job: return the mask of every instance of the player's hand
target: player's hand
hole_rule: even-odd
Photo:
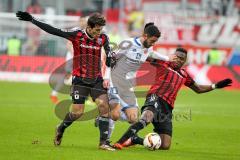
[[[110,53],[112,54],[111,57],[111,68],[115,68],[117,62],[116,53],[114,52]]]
[[[110,80],[108,79],[104,79],[103,83],[103,87],[107,89],[109,88],[110,84]]]
[[[229,79],[225,79],[220,81],[215,84],[215,87],[218,88],[222,88],[226,87],[231,86],[232,82],[232,80],[228,78]]]
[[[176,62],[178,59],[178,57],[174,54],[172,54],[167,57],[169,57],[169,61],[172,62]]]
[[[16,14],[16,16],[17,16],[19,20],[28,21],[32,21],[33,19],[33,17],[27,12],[18,11]]]

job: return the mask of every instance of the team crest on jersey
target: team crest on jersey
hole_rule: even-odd
[[[102,38],[98,38],[97,42],[100,46],[102,43]]]

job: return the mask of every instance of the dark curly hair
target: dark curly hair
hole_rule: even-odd
[[[149,22],[151,23],[147,23],[144,28],[144,34],[146,34],[150,37],[154,36],[159,38],[161,36],[161,32],[159,30],[157,26],[155,26],[153,22]]]
[[[94,13],[90,15],[87,22],[87,25],[91,27],[92,28],[93,28],[98,25],[99,26],[105,26],[106,25],[106,21],[103,15],[99,13]]]
[[[185,48],[179,47],[175,50],[186,54],[187,54],[187,50]]]

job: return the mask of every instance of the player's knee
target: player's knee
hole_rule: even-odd
[[[131,124],[133,124],[137,122],[138,120],[137,115],[133,114],[135,115],[133,115],[128,118],[128,122]]]
[[[141,119],[142,119],[147,123],[151,123],[154,117],[154,115],[152,111],[148,110],[147,110],[145,111],[144,111],[141,117]]]
[[[109,112],[109,107],[108,103],[107,103],[103,101],[100,101],[97,103],[100,114],[101,115],[108,114]]]
[[[117,121],[120,117],[120,112],[118,111],[113,111],[111,114],[111,116],[112,120]]]
[[[77,120],[79,118],[83,115],[83,112],[79,111],[74,111],[76,112],[71,112],[71,117],[73,120]]]
[[[169,142],[162,142],[160,149],[165,150],[169,150],[171,145],[171,143]]]

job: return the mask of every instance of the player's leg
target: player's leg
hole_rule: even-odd
[[[110,110],[109,126],[108,141],[110,144],[110,140],[112,135],[115,128],[115,123],[120,117],[120,113],[121,107],[119,103],[110,103],[109,106],[110,104],[110,108],[111,112]]]
[[[161,145],[160,149],[166,150],[170,149],[172,136],[172,110],[171,106],[170,106],[163,100],[159,98],[158,109],[157,107],[158,112],[158,116],[157,117],[152,123],[154,127],[154,129],[153,131],[159,134],[161,138]]]
[[[124,93],[120,95],[120,102],[122,107],[122,111],[124,112],[129,123],[132,124],[136,123],[138,120],[138,106],[137,99],[134,93],[135,92],[130,91],[130,89],[125,89]]]
[[[58,97],[57,98],[58,92],[57,91],[53,89],[50,95],[50,99],[53,104],[57,104],[59,102]]]
[[[126,107],[126,104],[125,107],[122,108],[122,112],[124,113],[124,117],[126,117],[125,121],[129,121],[127,122],[131,124],[131,125],[135,124],[138,120],[138,107],[136,106],[130,107]],[[124,147],[128,147],[133,145],[137,143],[133,143],[132,141],[133,137],[131,137],[121,145]],[[136,133],[134,137],[134,138],[138,137]]]
[[[55,85],[53,90],[52,91],[50,95],[50,101],[51,99],[52,103],[57,104],[59,101],[57,95],[58,97],[58,92],[61,90],[64,85],[64,76],[60,75],[57,76],[56,74],[55,80],[56,78],[54,85]]]
[[[115,87],[110,87],[108,90],[108,96],[110,108],[110,114],[109,123],[109,127],[108,142],[110,142],[111,136],[115,127],[115,121],[117,121],[120,117],[120,113],[121,107],[119,98],[117,88]]]
[[[85,100],[88,95],[90,91],[89,87],[82,82],[80,78],[76,77],[73,79],[72,94],[71,92],[73,102],[71,110],[69,113],[67,113],[64,119],[60,125],[59,124],[56,130],[56,135],[54,140],[54,144],[57,146],[61,144],[62,137],[65,130],[68,127],[75,121],[83,115],[84,111],[84,106]]]
[[[98,79],[95,85],[91,90],[90,94],[94,101],[95,102],[96,102],[99,112],[99,119],[98,117],[99,125],[100,139],[99,148],[101,149],[113,151],[114,150],[107,142],[109,131],[109,123],[110,111],[109,102],[108,98],[107,91],[104,87],[103,89],[103,81],[102,79]]]
[[[127,119],[130,124],[133,124],[137,122],[138,120],[138,107],[136,106],[134,107],[126,108],[124,111],[124,112],[126,115]]]
[[[128,128],[128,129],[124,134],[117,142],[117,143],[113,145],[118,149],[121,149],[122,148],[124,143],[130,138],[135,136],[138,132],[144,128],[150,123],[151,123],[154,117],[154,115],[153,111],[147,109],[145,110],[144,110],[141,117],[139,121]]]
[[[166,134],[160,134],[161,139],[162,143],[160,149],[165,150],[169,150],[171,145],[171,141],[172,137],[170,135]]]
[[[151,96],[148,96],[146,100],[144,105],[141,110],[142,110],[142,114],[140,120],[131,126],[129,128],[125,133],[118,141],[115,145],[116,148],[121,149],[123,143],[125,143],[129,138],[138,137],[137,135],[136,137],[137,132],[144,128],[145,127],[150,123],[151,123],[156,115],[156,110],[154,106],[154,105],[156,101],[154,98],[152,101]],[[141,142],[142,141],[138,142],[141,143]]]

